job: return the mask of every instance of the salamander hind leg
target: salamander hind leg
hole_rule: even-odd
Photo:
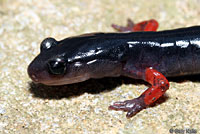
[[[159,25],[157,21],[153,19],[140,22],[141,23],[134,24],[132,20],[128,19],[127,20],[127,26],[121,26],[114,24],[111,25],[114,29],[120,32],[130,32],[145,31],[156,31]]]
[[[127,112],[127,118],[129,118],[133,116],[137,113],[146,108],[152,104],[162,96],[166,91],[169,87],[169,83],[167,79],[161,73],[156,70],[152,68],[146,68],[145,71],[141,72],[136,72],[132,71],[129,73],[134,73],[133,75],[137,75],[135,73],[140,74],[141,75],[137,77],[140,78],[146,81],[151,84],[151,87],[150,87],[137,98],[131,100],[127,100],[122,102],[115,102],[113,105],[109,106],[109,109],[114,110],[121,110],[125,112]]]

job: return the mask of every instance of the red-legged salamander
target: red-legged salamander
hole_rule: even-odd
[[[28,73],[30,77],[34,82],[49,85],[59,85],[75,83],[87,80],[87,79],[94,78],[125,76],[146,81],[152,85],[149,88],[137,98],[131,100],[127,100],[123,102],[116,102],[108,108],[114,110],[121,110],[127,112],[127,117],[130,118],[138,112],[147,107],[153,103],[164,94],[169,87],[169,83],[166,77],[180,76],[200,73],[200,26],[196,26],[185,28],[155,32],[159,24],[155,20],[145,21],[134,25],[129,19],[127,27],[123,27],[115,25],[111,26],[120,31],[135,31],[128,33],[99,33],[87,34],[79,36],[71,37],[58,41],[53,38],[47,38],[42,41],[39,55],[31,62],[28,68]]]

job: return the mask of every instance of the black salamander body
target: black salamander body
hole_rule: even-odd
[[[108,76],[118,76],[123,75],[135,78],[141,78],[137,74],[133,75],[129,73],[126,69],[136,72],[148,67],[152,67],[166,76],[177,76],[200,73],[200,26],[196,26],[192,27],[179,29],[155,32],[144,32],[122,33],[98,33],[82,35],[80,36],[70,37],[60,41],[50,38],[45,39],[41,44],[41,52],[31,63],[28,68],[28,75],[36,82],[48,85],[59,85],[80,82],[92,78],[100,78]]]

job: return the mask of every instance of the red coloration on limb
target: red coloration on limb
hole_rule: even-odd
[[[145,77],[146,81],[152,85],[152,86],[145,91],[141,96],[145,95],[144,96],[144,101],[146,105],[150,105],[163,95],[166,91],[168,88],[169,90],[169,83],[167,79],[166,79],[164,75],[163,75],[159,72],[151,68],[147,68],[145,73]]]
[[[167,79],[159,72],[151,68],[148,68],[144,71],[146,72],[142,75],[145,75],[145,80],[151,84],[152,86],[148,88],[148,89],[137,98],[131,100],[127,100],[122,102],[115,102],[113,105],[109,106],[109,109],[114,110],[121,110],[127,112],[126,118],[130,118],[139,112],[155,102],[155,101],[163,95],[169,87],[169,83]]]
[[[139,69],[140,71],[136,73],[133,73],[136,71],[132,71],[128,72],[133,74],[131,75],[135,75],[151,84],[151,87],[150,87],[137,98],[131,100],[127,100],[122,102],[115,102],[113,105],[109,106],[109,109],[114,110],[121,110],[127,112],[127,118],[129,118],[133,116],[137,113],[144,109],[155,102],[157,100],[165,93],[168,88],[169,90],[169,83],[165,76],[156,70],[150,67],[143,70],[143,71]],[[118,31],[123,32],[127,32],[146,31],[156,31],[159,25],[157,21],[153,19],[147,21],[143,21],[139,23],[135,24],[129,19],[128,18],[128,23],[126,27],[115,25],[113,23],[112,27]]]
[[[145,21],[135,24],[132,30],[133,31],[156,31],[159,25],[157,21],[153,19],[150,20],[146,21]]]
[[[115,29],[120,32],[131,32],[146,31],[155,31],[157,30],[159,25],[157,21],[153,19],[145,21],[139,22],[141,23],[134,24],[132,20],[128,19],[127,22],[127,26],[121,26],[113,24],[111,26]]]

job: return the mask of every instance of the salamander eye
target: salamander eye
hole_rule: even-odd
[[[54,46],[55,46],[59,43],[53,38],[49,38],[51,37],[45,39],[41,42],[40,49],[41,53],[43,50],[47,50]]]
[[[51,74],[60,75],[65,73],[66,69],[66,65],[65,61],[61,60],[63,59],[58,58],[54,60],[48,62],[48,67]]]

